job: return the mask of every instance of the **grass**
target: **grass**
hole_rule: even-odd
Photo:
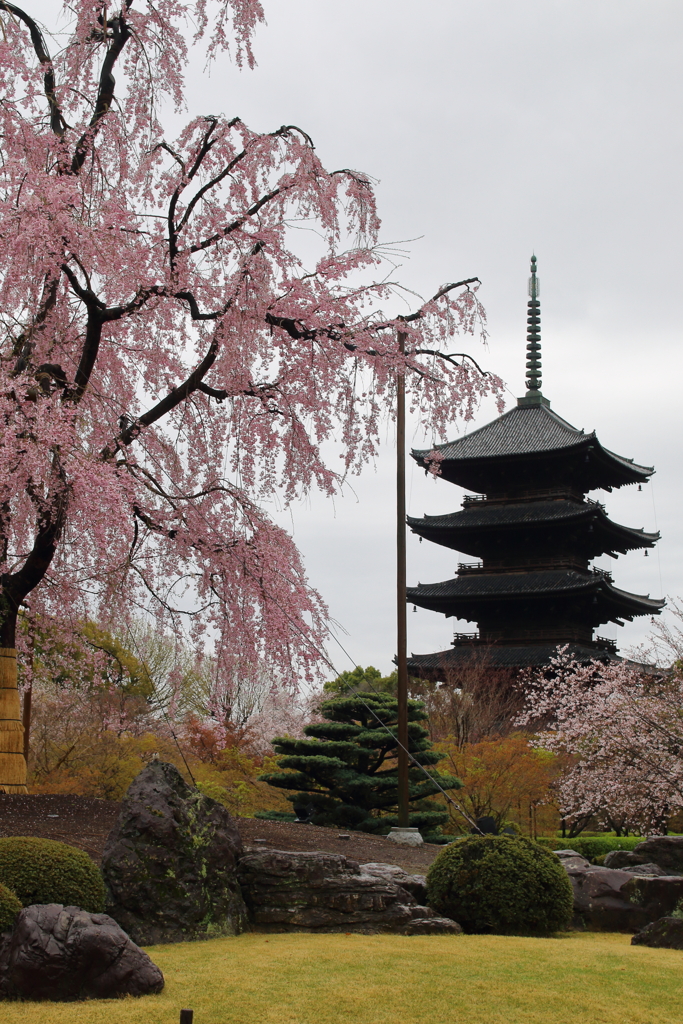
[[[196,1024],[448,1024],[680,1024],[683,995],[683,952],[631,946],[628,935],[572,933],[553,939],[488,936],[445,936],[273,935],[249,934],[238,937],[149,948],[150,955],[165,973],[166,986],[161,996],[74,1004],[4,1003],[1,1012],[1,1024],[178,1024],[180,1007],[193,1007]]]

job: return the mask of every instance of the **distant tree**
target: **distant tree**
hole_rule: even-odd
[[[398,823],[397,742],[398,702],[392,694],[365,693],[361,696],[338,697],[323,702],[319,710],[325,721],[305,726],[305,739],[277,736],[273,741],[280,772],[264,774],[261,778],[272,786],[297,791],[288,798],[296,809],[305,809],[314,825],[342,827],[373,833],[386,833]],[[433,749],[423,722],[427,717],[421,701],[408,700],[409,751],[429,772],[431,779],[414,764],[409,769],[410,802],[413,806],[410,815],[410,826],[419,828],[424,837],[438,838],[438,828],[448,820],[448,812],[428,798],[439,792],[439,787],[445,790],[458,788],[461,784],[456,778],[440,773],[434,768],[445,756]]]
[[[468,659],[458,666],[444,665],[438,681],[410,679],[410,695],[423,701],[428,715],[430,734],[433,741],[447,740],[459,746],[477,742],[492,736],[505,736],[513,727],[513,722],[523,705],[523,692],[517,684],[518,673],[513,670],[497,669],[491,663],[490,655],[486,648],[474,649]]]
[[[512,822],[532,837],[548,828],[556,829],[558,815],[553,803],[552,785],[558,773],[558,758],[556,754],[531,744],[531,736],[521,732],[513,732],[504,737],[488,737],[477,742],[461,744],[451,738],[436,745],[437,749],[446,756],[448,768],[463,781],[458,802],[473,820],[485,817],[493,818],[498,829]],[[468,822],[452,807],[449,814],[457,831],[471,831]]]
[[[324,691],[332,694],[349,695],[358,692],[375,692],[396,694],[397,685],[397,672],[395,671],[388,676],[382,676],[381,672],[372,666],[365,668],[357,665],[353,670],[343,672],[335,679],[324,684]]]

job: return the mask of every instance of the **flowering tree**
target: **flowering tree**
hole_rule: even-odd
[[[542,725],[536,742],[544,748],[568,756],[566,767],[556,787],[561,814],[568,822],[585,821],[594,815],[619,832],[661,830],[672,812],[683,807],[683,678],[680,671],[646,674],[629,662],[577,664],[561,655],[553,661],[551,674],[528,682],[527,705],[518,723]]]
[[[196,643],[206,629],[228,678],[237,661],[243,674],[267,661],[285,679],[313,670],[325,632],[325,606],[308,584],[292,538],[272,523],[260,503],[278,487],[286,503],[314,484],[331,493],[345,472],[357,471],[377,450],[379,420],[402,370],[412,390],[413,406],[440,435],[457,410],[467,416],[481,395],[501,389],[468,355],[447,351],[454,330],[474,330],[482,320],[473,280],[440,288],[433,299],[402,318],[382,312],[393,286],[373,283],[382,262],[373,192],[368,176],[348,169],[326,172],[307,133],[290,124],[259,135],[235,117],[197,116],[171,141],[161,121],[164,104],[181,108],[189,31],[212,60],[231,47],[238,63],[253,64],[249,37],[263,15],[258,0],[71,0],[63,6],[69,25],[66,41],[55,54],[30,12],[0,2],[0,128],[4,152],[0,172],[0,322],[2,326],[0,484],[0,639],[6,700],[0,711],[8,730],[20,733],[17,700],[11,695],[18,612],[22,604],[70,622],[88,613],[102,621],[146,610],[179,629],[185,620]],[[23,785],[19,736],[1,737],[0,786]],[[315,226],[318,250],[306,264],[293,248],[293,222]],[[321,444],[336,440],[341,453],[341,473],[324,462]],[[405,356],[395,335],[399,327],[405,338]]]

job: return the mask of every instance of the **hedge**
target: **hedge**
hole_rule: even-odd
[[[538,837],[537,842],[548,848],[555,850],[572,849],[593,863],[599,858],[614,850],[626,850],[630,851],[645,841],[645,837],[615,837],[599,836],[597,837],[579,837],[572,839],[551,839],[543,837]]]
[[[13,926],[17,915],[22,909],[22,905],[14,893],[6,886],[0,883],[0,933],[10,930]]]
[[[87,854],[76,848],[57,841],[33,837],[0,838],[0,882],[12,890],[23,905],[54,903],[77,906],[92,913],[103,912],[105,901],[105,887],[99,870]]]

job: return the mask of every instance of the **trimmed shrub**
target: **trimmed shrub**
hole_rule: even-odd
[[[99,870],[87,854],[78,849],[57,841],[32,837],[0,838],[0,882],[13,891],[23,905],[55,903],[77,906],[92,913],[103,912],[105,901],[105,888]]]
[[[440,914],[457,920],[466,932],[479,933],[546,935],[567,928],[574,910],[572,887],[566,872],[555,855],[531,839],[507,835],[483,836],[472,835],[451,844],[438,854],[427,874],[427,903]]]
[[[0,933],[10,930],[13,926],[16,917],[22,908],[22,905],[14,893],[6,886],[0,883]]]
[[[613,850],[633,850],[636,846],[645,841],[645,837],[619,837],[600,836],[596,837],[579,837],[572,839],[558,839],[538,838],[537,842],[553,850],[570,849],[574,850],[592,863],[597,863],[599,858],[604,858],[605,855]]]

